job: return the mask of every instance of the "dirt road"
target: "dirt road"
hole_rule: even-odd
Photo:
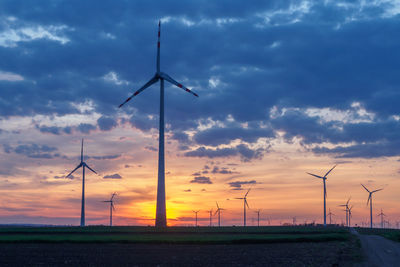
[[[400,243],[395,242],[387,239],[381,236],[375,235],[360,235],[356,230],[352,228],[351,232],[359,237],[360,241],[361,241],[362,249],[367,261],[359,266],[366,266],[370,267],[374,266],[385,267],[400,266]]]

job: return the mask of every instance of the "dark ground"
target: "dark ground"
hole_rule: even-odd
[[[203,245],[133,244],[109,243],[99,244],[91,243],[87,244],[59,243],[6,243],[0,244],[0,266],[352,266],[354,262],[359,261],[360,251],[356,239],[344,242],[338,241],[323,242],[262,244],[232,245]]]

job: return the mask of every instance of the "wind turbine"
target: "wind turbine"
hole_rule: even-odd
[[[209,213],[209,225],[211,228],[212,224],[212,219],[213,209],[212,209],[208,211]]]
[[[381,210],[381,213],[377,215],[379,217],[380,215],[381,219],[381,228],[384,228],[384,216],[386,216],[383,212],[382,208]]]
[[[260,211],[262,210],[258,209],[260,210],[256,210],[255,213],[257,213],[257,226],[260,226]]]
[[[220,214],[222,210],[226,210],[221,208],[220,208],[217,202],[216,201],[217,209],[214,215],[215,216],[218,212],[218,226],[220,227],[221,226],[220,223]]]
[[[193,211],[195,214],[195,227],[197,227],[197,220],[198,222],[197,217],[199,210],[195,211],[193,209]]]
[[[166,213],[165,190],[165,168],[164,145],[164,80],[165,80],[174,85],[197,97],[199,96],[192,91],[176,81],[167,74],[160,71],[160,33],[161,21],[159,21],[158,37],[157,50],[157,59],[156,72],[154,76],[145,84],[132,95],[123,102],[123,103],[118,106],[121,107],[135,96],[158,81],[160,81],[160,106],[159,129],[159,147],[158,170],[158,178],[157,195],[156,214],[155,227],[166,227],[167,225]]]
[[[82,138],[81,149],[81,161],[79,165],[65,177],[68,177],[78,169],[81,167],[82,167],[82,190],[81,209],[81,220],[80,225],[81,227],[85,226],[85,167],[86,167],[90,170],[96,174],[97,174],[94,170],[87,165],[83,160],[83,140]]]
[[[349,222],[348,215],[349,208],[348,205],[351,198],[350,196],[348,200],[346,203],[347,204],[339,205],[340,206],[345,207],[346,215],[346,226],[349,226]]]
[[[351,227],[351,223],[352,213],[352,209],[354,206],[353,205],[348,209],[348,213],[349,219],[348,218],[349,222],[349,227]]]
[[[329,213],[327,214],[329,217],[329,221],[330,219],[329,224],[332,224],[332,221],[331,218],[333,214],[334,216],[336,215],[332,213],[329,207]]]
[[[319,178],[323,180],[324,194],[324,225],[326,228],[326,195],[327,197],[326,188],[326,183],[327,175],[338,165],[334,165],[325,175],[321,177],[321,176],[306,172],[308,174],[315,177]]]
[[[292,220],[293,227],[294,226],[296,225],[296,217],[293,217]]]
[[[249,207],[249,206],[247,202],[247,196],[249,192],[252,189],[250,188],[247,192],[243,198],[234,198],[237,199],[243,200],[244,204],[243,202],[244,208],[244,216],[243,214],[244,218],[243,216],[244,223],[244,226],[246,226],[246,205],[248,209]]]
[[[362,184],[361,184],[365,190],[369,193],[369,196],[367,202],[367,207],[369,202],[370,206],[370,228],[373,228],[373,224],[372,207],[372,194],[379,191],[383,190],[383,188],[372,191],[370,191]]]
[[[113,198],[114,198],[116,194],[115,191],[112,195],[110,200],[106,201],[101,201],[103,202],[110,203],[110,228],[112,225],[112,213],[113,209],[115,212],[114,202]]]

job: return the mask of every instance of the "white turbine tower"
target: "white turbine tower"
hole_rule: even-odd
[[[370,191],[362,184],[361,184],[365,190],[369,193],[369,196],[367,202],[367,207],[369,203],[370,205],[370,228],[373,228],[373,223],[372,208],[373,210],[372,205],[372,194],[379,191],[383,190],[383,188],[372,191]]]
[[[326,188],[326,183],[327,175],[338,165],[336,165],[328,171],[323,177],[310,173],[307,172],[307,174],[308,174],[315,177],[319,178],[323,180],[324,194],[324,225],[326,228],[326,195],[327,197]]]
[[[252,189],[250,188],[247,192],[243,198],[234,198],[237,199],[243,200],[244,210],[243,221],[244,219],[244,226],[246,226],[246,205],[248,209],[249,207],[249,206],[247,202],[247,196],[249,192]]]
[[[110,200],[106,201],[103,201],[101,202],[110,203],[110,228],[112,225],[112,215],[113,209],[115,212],[114,201],[115,200],[113,200],[116,194],[115,191],[112,195]]]
[[[198,95],[176,81],[167,74],[160,71],[160,33],[161,21],[159,21],[158,39],[157,48],[157,63],[156,72],[154,76],[144,85],[139,89],[131,96],[124,101],[119,107],[121,107],[135,96],[156,82],[160,81],[160,106],[159,129],[159,148],[158,171],[157,201],[156,208],[156,216],[155,227],[166,227],[167,225],[166,213],[165,192],[165,170],[164,147],[164,80],[165,80],[176,86],[197,97]]]
[[[90,170],[96,174],[97,174],[94,170],[87,165],[83,160],[83,140],[82,138],[81,149],[81,161],[79,165],[65,177],[68,177],[78,169],[81,167],[82,167],[82,190],[81,209],[81,219],[80,226],[85,226],[85,167],[86,167]]]

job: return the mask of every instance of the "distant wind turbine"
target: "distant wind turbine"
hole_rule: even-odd
[[[215,216],[218,212],[218,225],[220,228],[221,224],[220,215],[222,210],[226,210],[224,209],[219,207],[218,203],[216,202],[217,209],[214,215]]]
[[[349,222],[348,215],[349,208],[348,204],[349,206],[349,202],[351,198],[350,196],[348,200],[346,203],[347,204],[339,205],[340,206],[345,207],[346,215],[346,224],[347,228],[349,226]]]
[[[212,209],[208,211],[209,213],[209,225],[211,228],[212,224],[212,219],[213,209]]]
[[[354,206],[352,205],[348,210],[348,214],[349,220],[348,218],[349,222],[349,227],[351,227],[351,222],[352,214],[352,210]]]
[[[372,194],[379,191],[383,190],[383,188],[372,191],[370,191],[362,184],[361,184],[364,189],[369,193],[369,196],[367,202],[367,207],[369,202],[370,206],[370,228],[373,228],[373,223],[372,208],[373,210],[372,205]]]
[[[197,224],[198,218],[198,214],[199,210],[195,211],[193,209],[193,211],[195,214],[195,227],[199,226]]]
[[[384,214],[382,208],[381,211],[377,216],[379,217],[380,215],[381,219],[381,228],[384,228],[384,217],[387,215]]]
[[[324,176],[321,176],[306,172],[308,174],[315,177],[322,179],[323,180],[324,196],[323,194],[324,200],[324,226],[326,226],[326,198],[327,194],[326,189],[326,183],[327,175],[338,165],[334,165]]]
[[[82,138],[81,149],[81,161],[79,165],[65,177],[68,177],[78,169],[81,167],[82,167],[82,190],[81,209],[81,220],[80,225],[81,227],[85,226],[85,167],[87,168],[96,174],[97,174],[94,170],[87,165],[83,160],[84,156],[83,155],[83,140]]]
[[[234,198],[237,199],[243,200],[244,212],[243,216],[244,226],[246,226],[246,205],[248,209],[249,207],[249,206],[247,202],[247,196],[251,189],[251,187],[247,192],[243,198]]]
[[[116,195],[116,193],[114,192],[111,197],[111,199],[106,201],[103,201],[101,202],[110,203],[110,228],[112,225],[112,215],[113,209],[115,212],[114,201],[115,200],[113,200]]]
[[[327,214],[329,217],[329,221],[330,219],[329,223],[330,224],[332,224],[332,220],[331,219],[332,219],[332,215],[336,216],[335,215],[335,214],[332,213],[329,207],[329,213]]]
[[[260,210],[256,210],[255,213],[257,213],[257,226],[260,226],[260,211],[262,210],[258,209]]]
[[[160,106],[159,129],[159,147],[158,170],[158,176],[157,197],[156,212],[156,216],[155,227],[167,227],[166,211],[165,190],[165,168],[164,145],[164,80],[165,80],[174,85],[197,97],[198,95],[181,84],[176,81],[167,74],[160,71],[160,33],[161,21],[159,21],[158,37],[157,50],[157,61],[156,72],[154,76],[144,85],[139,89],[131,96],[118,106],[121,107],[135,96],[137,95],[150,86],[159,81],[160,81]]]

